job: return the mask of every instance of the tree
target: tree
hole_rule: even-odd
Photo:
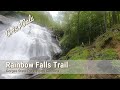
[[[79,15],[80,17],[80,11],[78,11],[77,14],[78,18],[77,16],[77,26],[78,36],[77,34],[78,39],[77,44],[80,44],[80,42],[79,39],[80,41],[79,37],[80,29],[79,31],[80,27],[80,24],[79,19],[80,21],[79,17],[80,19]]]
[[[112,25],[117,24],[117,15],[116,11],[112,11]]]
[[[70,11],[72,12],[68,11],[64,11],[66,12],[62,12],[63,17],[62,18],[61,29],[64,33],[63,38],[62,36],[60,43],[61,41],[61,45],[65,48],[62,48],[67,51],[68,51],[73,48],[77,46],[81,45],[82,41],[85,45],[91,45],[98,36],[106,32],[107,28],[110,28],[111,26],[120,22],[119,19],[119,12],[117,11]]]
[[[107,12],[105,10],[104,15],[104,32],[106,32],[107,28]]]

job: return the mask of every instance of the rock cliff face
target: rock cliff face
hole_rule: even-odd
[[[19,20],[15,17],[16,15],[17,14],[13,11],[0,11],[0,31],[7,29],[11,24],[13,22]]]
[[[0,15],[0,31],[5,30],[3,29],[7,29],[7,25],[8,27],[10,23],[10,19],[2,15]]]
[[[0,24],[7,24],[10,19],[3,15],[0,15],[0,21],[1,23]]]

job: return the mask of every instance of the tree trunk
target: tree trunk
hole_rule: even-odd
[[[77,34],[78,38],[77,36],[78,42],[77,41],[78,45],[80,43],[79,40],[79,17],[80,11],[79,10],[77,14],[78,14],[77,22],[77,26],[78,36]]]
[[[109,26],[111,29],[112,24],[111,21],[112,23],[111,16],[111,12],[109,12]]]
[[[116,11],[112,11],[112,25],[117,24],[117,18]]]
[[[90,18],[89,28],[90,30],[88,31],[89,35],[89,46],[91,43],[91,16]]]
[[[107,15],[105,14],[107,14],[105,10],[104,15],[104,32],[102,33],[105,33],[107,29]]]
[[[117,22],[119,25],[119,12],[117,12]]]

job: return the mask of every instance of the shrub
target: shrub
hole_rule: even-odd
[[[103,49],[102,51],[98,53],[99,55],[98,57],[97,55],[95,59],[98,60],[114,60],[118,59],[118,56],[116,51],[112,49]]]

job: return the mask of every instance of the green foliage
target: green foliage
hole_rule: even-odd
[[[109,32],[110,30],[112,34],[113,32],[113,38],[118,41],[120,41],[120,24],[115,24],[117,25],[113,25],[112,28],[110,28]]]
[[[44,79],[85,79],[86,77],[86,75],[78,74],[46,74],[41,77],[41,74],[39,78]]]
[[[96,54],[98,54],[98,57],[97,55],[95,56],[96,58],[94,59],[99,60],[117,60],[118,58],[117,52],[115,50],[111,49],[104,49],[100,52]]]
[[[60,75],[58,79],[85,79],[87,77],[85,75],[79,74],[62,74],[64,75]]]
[[[98,37],[95,41],[95,45],[98,50],[100,50],[109,46],[109,48],[114,48],[115,47],[118,42],[119,44],[120,38],[120,24],[116,24],[118,25],[115,25],[111,28],[106,31],[107,32],[103,34]]]
[[[120,32],[116,32],[115,34],[114,32],[114,39],[118,41],[119,43],[120,39]]]
[[[102,48],[106,48],[104,47],[109,44],[113,38],[113,33],[110,31],[107,32],[97,38],[95,42],[95,45],[98,50],[101,50]]]
[[[120,24],[115,24],[115,26],[114,24],[110,30],[112,31],[116,30],[120,30]]]
[[[61,60],[67,60],[66,56],[62,56],[58,59]]]
[[[62,60],[90,60],[88,59],[93,60],[114,60],[119,58],[117,52],[113,49],[104,49],[100,51],[98,51],[95,49],[93,49],[85,47],[84,48],[82,47],[77,47],[75,48],[74,48],[68,52],[66,56],[61,57]]]
[[[73,48],[77,43],[76,41],[75,43],[75,37],[74,36],[66,35],[65,35],[60,42],[61,45],[64,51],[65,52],[66,52]],[[72,39],[71,40],[71,38],[72,38]]]
[[[54,35],[56,35],[57,36],[60,41],[62,37],[63,37],[64,33],[63,29],[61,27],[58,23],[54,23],[52,27],[52,29],[54,33]]]
[[[67,60],[65,59],[70,60],[87,60],[87,58],[88,58],[90,54],[88,49],[81,47],[77,47],[75,48],[74,48],[67,53],[67,55],[62,57],[62,59]]]
[[[18,13],[22,15],[28,16],[29,14],[33,16],[35,20],[35,22],[42,26],[47,27],[52,27],[53,21],[51,15],[49,13],[41,11],[19,11]]]
[[[75,11],[77,12],[66,12],[62,15],[64,15],[64,20],[62,24],[62,27],[64,31],[64,35],[61,40],[61,45],[63,46],[63,50],[66,52],[67,52],[71,49],[78,45],[78,46],[81,45],[82,41],[83,42],[86,44],[93,42],[96,37],[102,33],[104,28],[103,25],[104,20],[103,19],[103,14],[97,12],[85,11],[80,11],[82,12],[78,11],[79,12]]]
[[[82,42],[86,45],[91,45],[95,40],[98,36],[101,36],[100,37],[97,41],[96,45],[98,49],[101,49],[101,45],[102,46],[104,47],[105,43],[111,36],[111,35],[113,36],[114,35],[110,32],[109,34],[109,31],[113,31],[109,29],[108,28],[111,28],[111,26],[118,27],[120,26],[120,25],[115,25],[120,23],[119,14],[119,12],[117,11],[70,11],[72,12],[66,11],[68,12],[62,12],[63,17],[61,21],[62,21],[61,28],[63,29],[61,29],[64,33],[63,37],[59,40],[61,40],[60,42],[62,46],[65,53],[65,55],[68,51],[77,46],[80,46]],[[104,40],[100,38],[104,38],[102,37],[105,36]],[[120,40],[120,37],[117,37],[118,40]],[[105,34],[106,30],[107,32],[107,34],[106,32]],[[104,35],[102,36],[99,35],[103,35],[102,34]],[[107,30],[107,29],[109,30],[108,31]],[[99,41],[101,42],[98,42]]]

